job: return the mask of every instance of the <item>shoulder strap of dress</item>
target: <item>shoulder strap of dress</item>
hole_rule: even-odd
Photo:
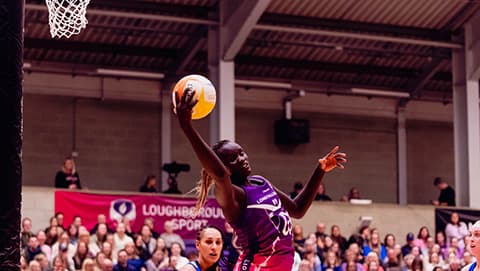
[[[472,263],[469,269],[469,271],[474,271],[476,267],[477,263],[478,262],[473,262],[475,263]]]
[[[187,264],[189,264],[193,266],[195,270],[196,271],[201,271],[200,266],[198,262],[199,261],[192,261]]]

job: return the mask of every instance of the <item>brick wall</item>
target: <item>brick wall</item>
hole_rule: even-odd
[[[26,94],[24,101],[24,184],[38,186],[52,186],[55,173],[60,167],[65,156],[70,154],[75,144],[78,153],[77,166],[83,183],[93,189],[125,190],[136,191],[143,181],[144,176],[151,173],[159,175],[162,162],[160,156],[160,107],[153,103],[84,99],[76,100],[76,131],[73,135],[73,98],[53,96]],[[352,186],[358,186],[362,196],[381,202],[396,202],[397,173],[396,168],[396,120],[389,116],[373,116],[349,114],[310,112],[296,109],[294,118],[309,118],[311,126],[311,143],[295,147],[278,147],[273,142],[273,121],[283,116],[281,108],[272,107],[261,109],[258,100],[256,108],[238,107],[236,113],[236,138],[248,153],[255,173],[264,175],[286,192],[290,192],[293,181],[304,181],[309,178],[318,159],[335,145],[340,145],[349,155],[348,170],[329,173],[325,179],[328,194],[337,199]],[[433,176],[444,176],[453,184],[454,167],[453,162],[453,128],[450,122],[409,120],[407,127],[408,153],[408,181],[409,203],[426,203],[439,194],[431,184]],[[199,177],[200,167],[190,147],[178,126],[176,119],[172,116],[172,160],[191,164],[191,172],[179,174],[179,188],[185,192],[193,188]],[[207,140],[209,132],[208,119],[193,122]],[[377,108],[382,108],[376,99]],[[386,105],[385,110],[392,111]]]
[[[80,154],[76,160],[77,168],[83,185],[93,189],[137,190],[142,183],[145,175],[152,173],[158,175],[160,166],[159,157],[159,133],[160,121],[158,105],[150,103],[135,103],[82,99],[76,100],[75,129],[75,136],[73,136],[73,108],[74,100],[70,98],[46,96],[26,95],[24,105],[24,184],[33,185],[53,186],[55,173],[63,163],[63,158],[71,153],[74,148]]]

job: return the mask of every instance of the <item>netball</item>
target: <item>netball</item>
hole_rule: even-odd
[[[180,79],[175,85],[172,94],[172,100],[175,107],[175,97],[177,92],[179,97],[182,97],[184,89],[187,87],[192,87],[195,91],[195,99],[199,102],[194,106],[192,114],[192,119],[200,119],[205,117],[212,111],[215,106],[216,100],[216,92],[215,88],[208,78],[203,76],[194,74],[192,75],[188,75]]]

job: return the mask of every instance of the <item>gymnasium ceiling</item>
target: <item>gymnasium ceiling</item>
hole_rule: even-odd
[[[237,14],[239,18],[260,17],[256,23],[246,24],[239,29],[246,31],[245,38],[239,38],[234,45],[241,44],[237,51],[233,48],[225,57],[234,59],[236,79],[288,83],[294,88],[329,93],[347,93],[353,87],[386,90],[410,94],[410,98],[450,102],[452,89],[451,52],[463,47],[463,43],[451,40],[462,35],[462,25],[474,14],[480,10],[480,1],[449,0],[272,0],[264,7],[256,1],[251,0],[249,5],[235,0],[228,0],[233,5],[239,5],[238,9],[232,8],[231,14]],[[24,61],[31,64],[31,71],[42,70],[71,73],[90,68],[104,68],[154,72],[166,74],[165,81],[175,81],[179,76],[192,73],[208,74],[208,32],[234,17],[219,18],[219,0],[91,0],[87,10],[88,25],[80,34],[67,39],[51,39],[48,23],[48,13],[43,0],[26,0]]]

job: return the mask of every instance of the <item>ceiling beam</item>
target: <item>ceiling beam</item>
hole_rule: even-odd
[[[284,49],[288,46],[296,47],[315,48],[322,48],[334,50],[341,50],[347,54],[356,55],[397,58],[406,56],[425,57],[437,57],[443,59],[451,59],[451,53],[449,49],[439,48],[434,48],[437,50],[419,50],[410,46],[397,46],[397,48],[385,48],[385,46],[374,46],[366,44],[346,42],[341,40],[333,41],[298,40],[293,38],[275,36],[267,39],[255,36],[247,38],[246,46],[257,48],[269,48],[280,47]]]
[[[167,21],[172,22],[193,24],[208,25],[218,25],[218,21],[200,18],[190,17],[175,15],[155,14],[138,12],[132,11],[106,10],[90,8],[87,10],[87,14],[90,15],[105,16],[125,18],[140,19],[158,21]],[[47,11],[47,7],[44,5],[30,4],[26,4],[24,9],[28,10]]]
[[[330,30],[301,26],[287,26],[259,23],[253,27],[256,30],[271,31],[306,34],[311,35],[325,36],[376,41],[396,43],[445,48],[455,49],[459,49],[463,48],[463,44],[449,41],[426,39],[423,37],[398,37],[385,34],[381,34],[353,32],[344,30]],[[89,8],[87,13],[90,15],[104,16],[150,20],[157,21],[167,21],[179,23],[196,24],[214,26],[219,26],[218,20],[188,17],[177,15],[153,14],[129,11],[123,11],[105,10]],[[26,4],[25,9],[30,10],[47,11],[45,5],[35,4]]]
[[[216,10],[216,6],[211,7],[205,6],[193,5],[189,5],[170,3],[161,3],[157,1],[140,0],[130,1],[106,0],[96,0],[90,2],[88,8],[99,9],[121,10],[132,11],[145,11],[149,13],[159,13],[173,15],[181,15],[191,17],[207,19],[209,17],[209,13]]]
[[[235,58],[236,64],[241,65],[270,66],[274,66],[299,70],[321,70],[329,72],[350,73],[359,73],[380,75],[384,76],[407,77],[411,78],[417,76],[417,70],[413,69],[397,68],[378,66],[355,64],[346,64],[323,62],[304,60],[299,60],[284,58],[276,58],[256,56],[240,55]]]
[[[81,42],[70,40],[34,39],[36,38],[24,38],[25,49],[34,48],[48,50],[73,51],[99,53],[106,53],[120,55],[139,56],[169,58],[173,58],[177,57],[178,51],[173,49],[161,49],[153,47],[130,46],[126,45],[108,44]]]
[[[322,29],[327,29],[351,32],[357,32],[380,33],[398,37],[403,36],[434,40],[443,41],[450,41],[450,33],[447,31],[441,31],[429,29],[413,27],[408,27],[385,24],[368,23],[362,22],[333,19],[319,18],[303,16],[298,16],[285,14],[269,13],[265,13],[260,19],[259,24],[267,24],[303,27]]]
[[[220,3],[221,6],[221,10],[227,9],[227,6],[231,7],[234,6],[233,12],[227,16],[222,17],[222,23],[220,29],[220,49],[222,53],[221,57],[223,60],[230,61],[234,59],[253,29],[260,17],[269,5],[271,0],[247,0],[243,1],[231,0],[225,0]]]
[[[463,49],[463,44],[447,41],[431,40],[423,38],[398,37],[387,35],[342,31],[300,27],[261,24],[256,24],[255,30],[271,31],[292,33],[321,36],[327,36],[341,38],[346,38],[362,40],[367,40],[394,43],[406,44],[423,46],[456,49]]]

